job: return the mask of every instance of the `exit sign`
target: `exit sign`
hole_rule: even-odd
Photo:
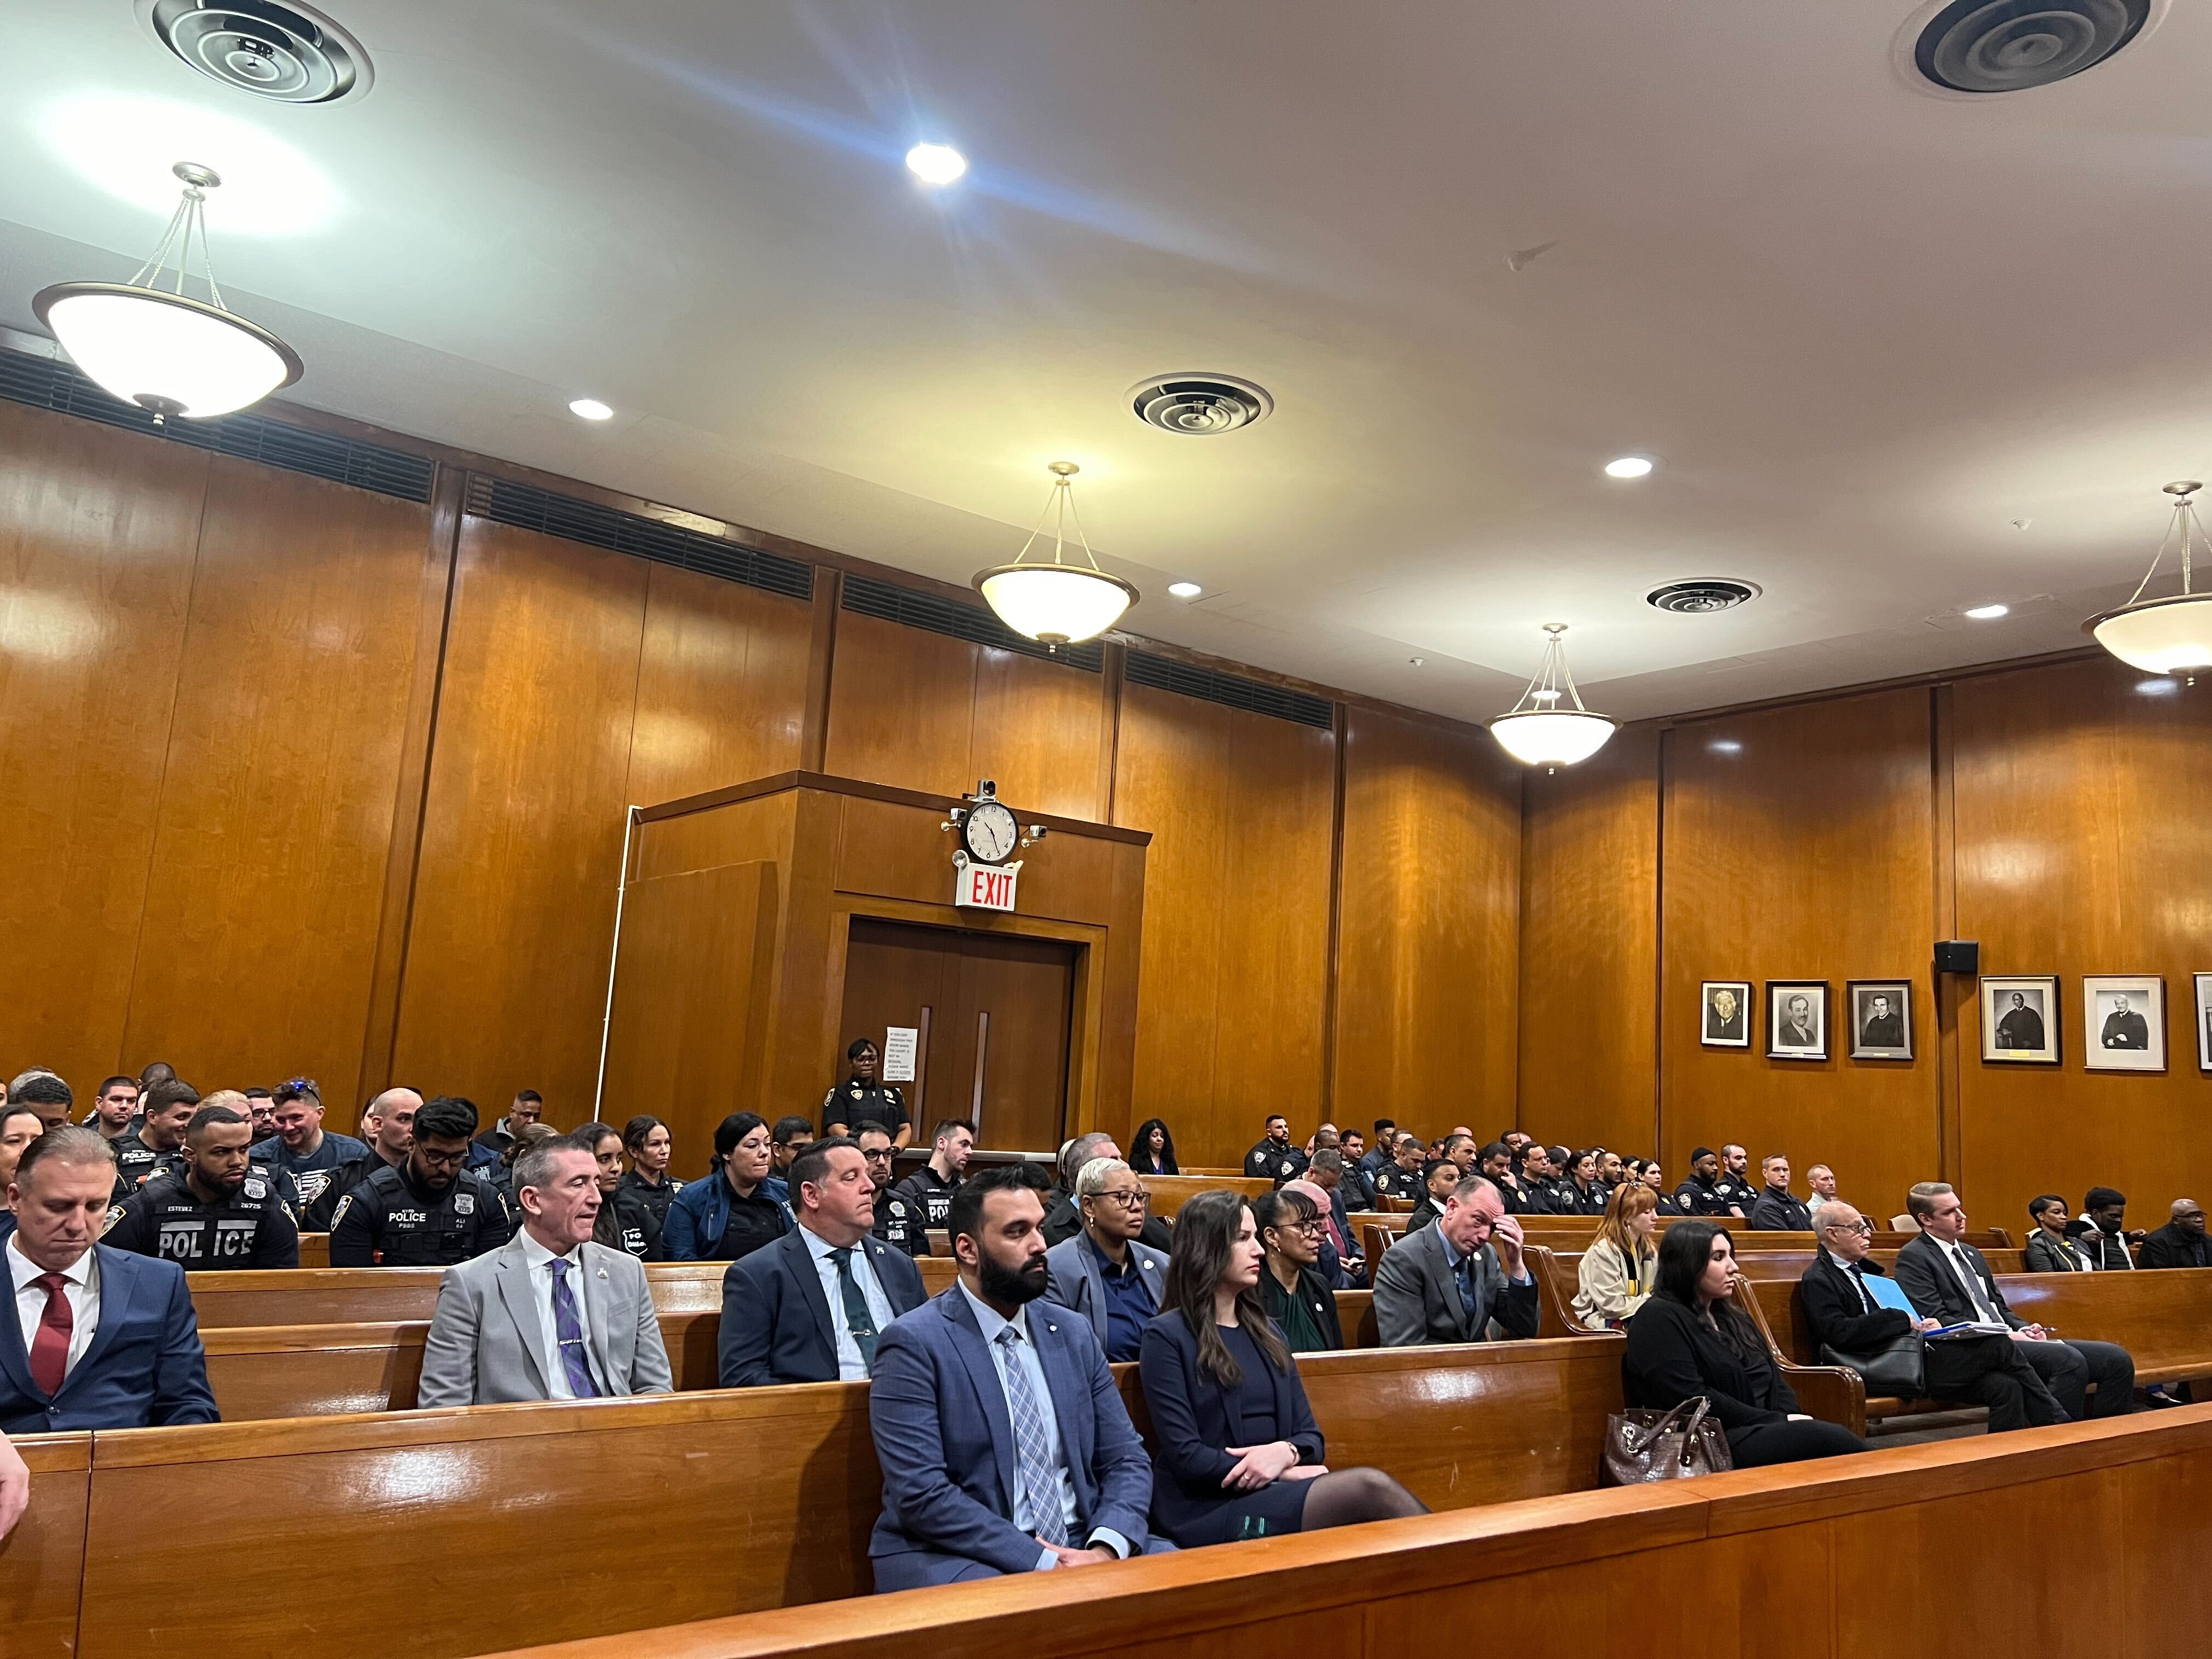
[[[963,861],[957,867],[955,903],[958,907],[1012,912],[1016,908],[1017,878],[1022,865],[1018,862],[1000,866]]]

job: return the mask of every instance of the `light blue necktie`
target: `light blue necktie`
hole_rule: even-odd
[[[566,1276],[573,1263],[556,1258],[550,1264],[553,1274],[552,1303],[555,1317],[556,1340],[568,1383],[575,1399],[599,1398],[599,1392],[593,1382],[588,1364],[578,1310]]]
[[[1018,1349],[1024,1338],[1015,1327],[1003,1327],[996,1340],[1004,1348],[1007,1400],[1016,1442],[1018,1474],[1030,1509],[1035,1534],[1047,1545],[1065,1546],[1066,1534],[1056,1467],[1050,1443]]]

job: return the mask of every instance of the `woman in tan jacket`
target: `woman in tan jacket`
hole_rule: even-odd
[[[1596,1237],[1580,1259],[1577,1288],[1571,1307],[1576,1318],[1588,1328],[1599,1331],[1618,1328],[1645,1303],[1653,1290],[1656,1255],[1653,1238],[1657,1219],[1656,1194],[1642,1182],[1625,1182],[1612,1190]]]

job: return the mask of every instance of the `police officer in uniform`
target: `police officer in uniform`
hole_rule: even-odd
[[[910,1200],[921,1204],[929,1227],[942,1227],[947,1224],[954,1194],[962,1181],[973,1145],[973,1127],[963,1120],[948,1119],[935,1125],[930,1158],[919,1169],[897,1183],[899,1192]]]
[[[188,1084],[173,1079],[155,1085],[143,1097],[143,1118],[139,1124],[110,1143],[118,1162],[115,1204],[120,1205],[155,1176],[173,1172],[183,1165],[186,1128],[202,1103],[199,1094]]]
[[[865,1160],[866,1173],[876,1189],[872,1237],[915,1257],[932,1254],[927,1237],[927,1218],[922,1205],[894,1188],[891,1180],[894,1150],[889,1133],[882,1125],[871,1121],[860,1124],[855,1139]]]
[[[1695,1217],[1743,1216],[1748,1196],[1740,1184],[1724,1176],[1720,1155],[1703,1146],[1693,1150],[1691,1176],[1675,1188],[1674,1198],[1684,1214]]]
[[[842,1123],[852,1128],[866,1121],[881,1123],[891,1135],[895,1148],[908,1146],[913,1132],[902,1092],[896,1086],[878,1083],[879,1056],[874,1043],[866,1037],[854,1039],[848,1048],[848,1078],[826,1093],[820,1113],[824,1136],[830,1134],[832,1123]]]
[[[1391,1159],[1377,1168],[1372,1183],[1376,1195],[1417,1201],[1423,1194],[1421,1169],[1423,1148],[1418,1137],[1409,1133],[1400,1133],[1391,1151]]]
[[[1243,1163],[1243,1173],[1248,1178],[1269,1178],[1278,1187],[1303,1175],[1309,1164],[1305,1152],[1291,1146],[1287,1120],[1278,1113],[1267,1117],[1263,1139],[1246,1153]]]
[[[464,1169],[478,1121],[476,1108],[464,1098],[440,1097],[424,1104],[414,1117],[411,1146],[402,1165],[379,1170],[338,1200],[331,1231],[330,1258],[332,1267],[379,1265],[413,1267],[453,1266],[505,1243],[509,1234],[503,1207],[493,1188],[479,1174]]]
[[[339,1164],[329,1171],[319,1194],[301,1212],[303,1231],[328,1232],[333,1229],[338,1202],[381,1168],[403,1166],[411,1144],[413,1121],[423,1101],[415,1091],[396,1086],[374,1097],[364,1113],[363,1124],[370,1137],[364,1152]]]
[[[180,1168],[152,1177],[117,1211],[102,1242],[113,1248],[176,1262],[187,1271],[298,1267],[298,1228],[270,1171],[252,1164],[247,1153],[252,1128],[248,1116],[223,1105],[201,1107],[189,1120]]]

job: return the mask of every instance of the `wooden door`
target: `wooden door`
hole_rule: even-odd
[[[888,1026],[914,1027],[924,1032],[915,1084],[905,1087],[918,1146],[926,1146],[933,1123],[953,1116],[978,1122],[977,1145],[1000,1150],[1054,1151],[1063,1139],[1076,947],[1064,943],[853,919],[841,1029],[846,1042],[863,1035],[882,1046]]]

